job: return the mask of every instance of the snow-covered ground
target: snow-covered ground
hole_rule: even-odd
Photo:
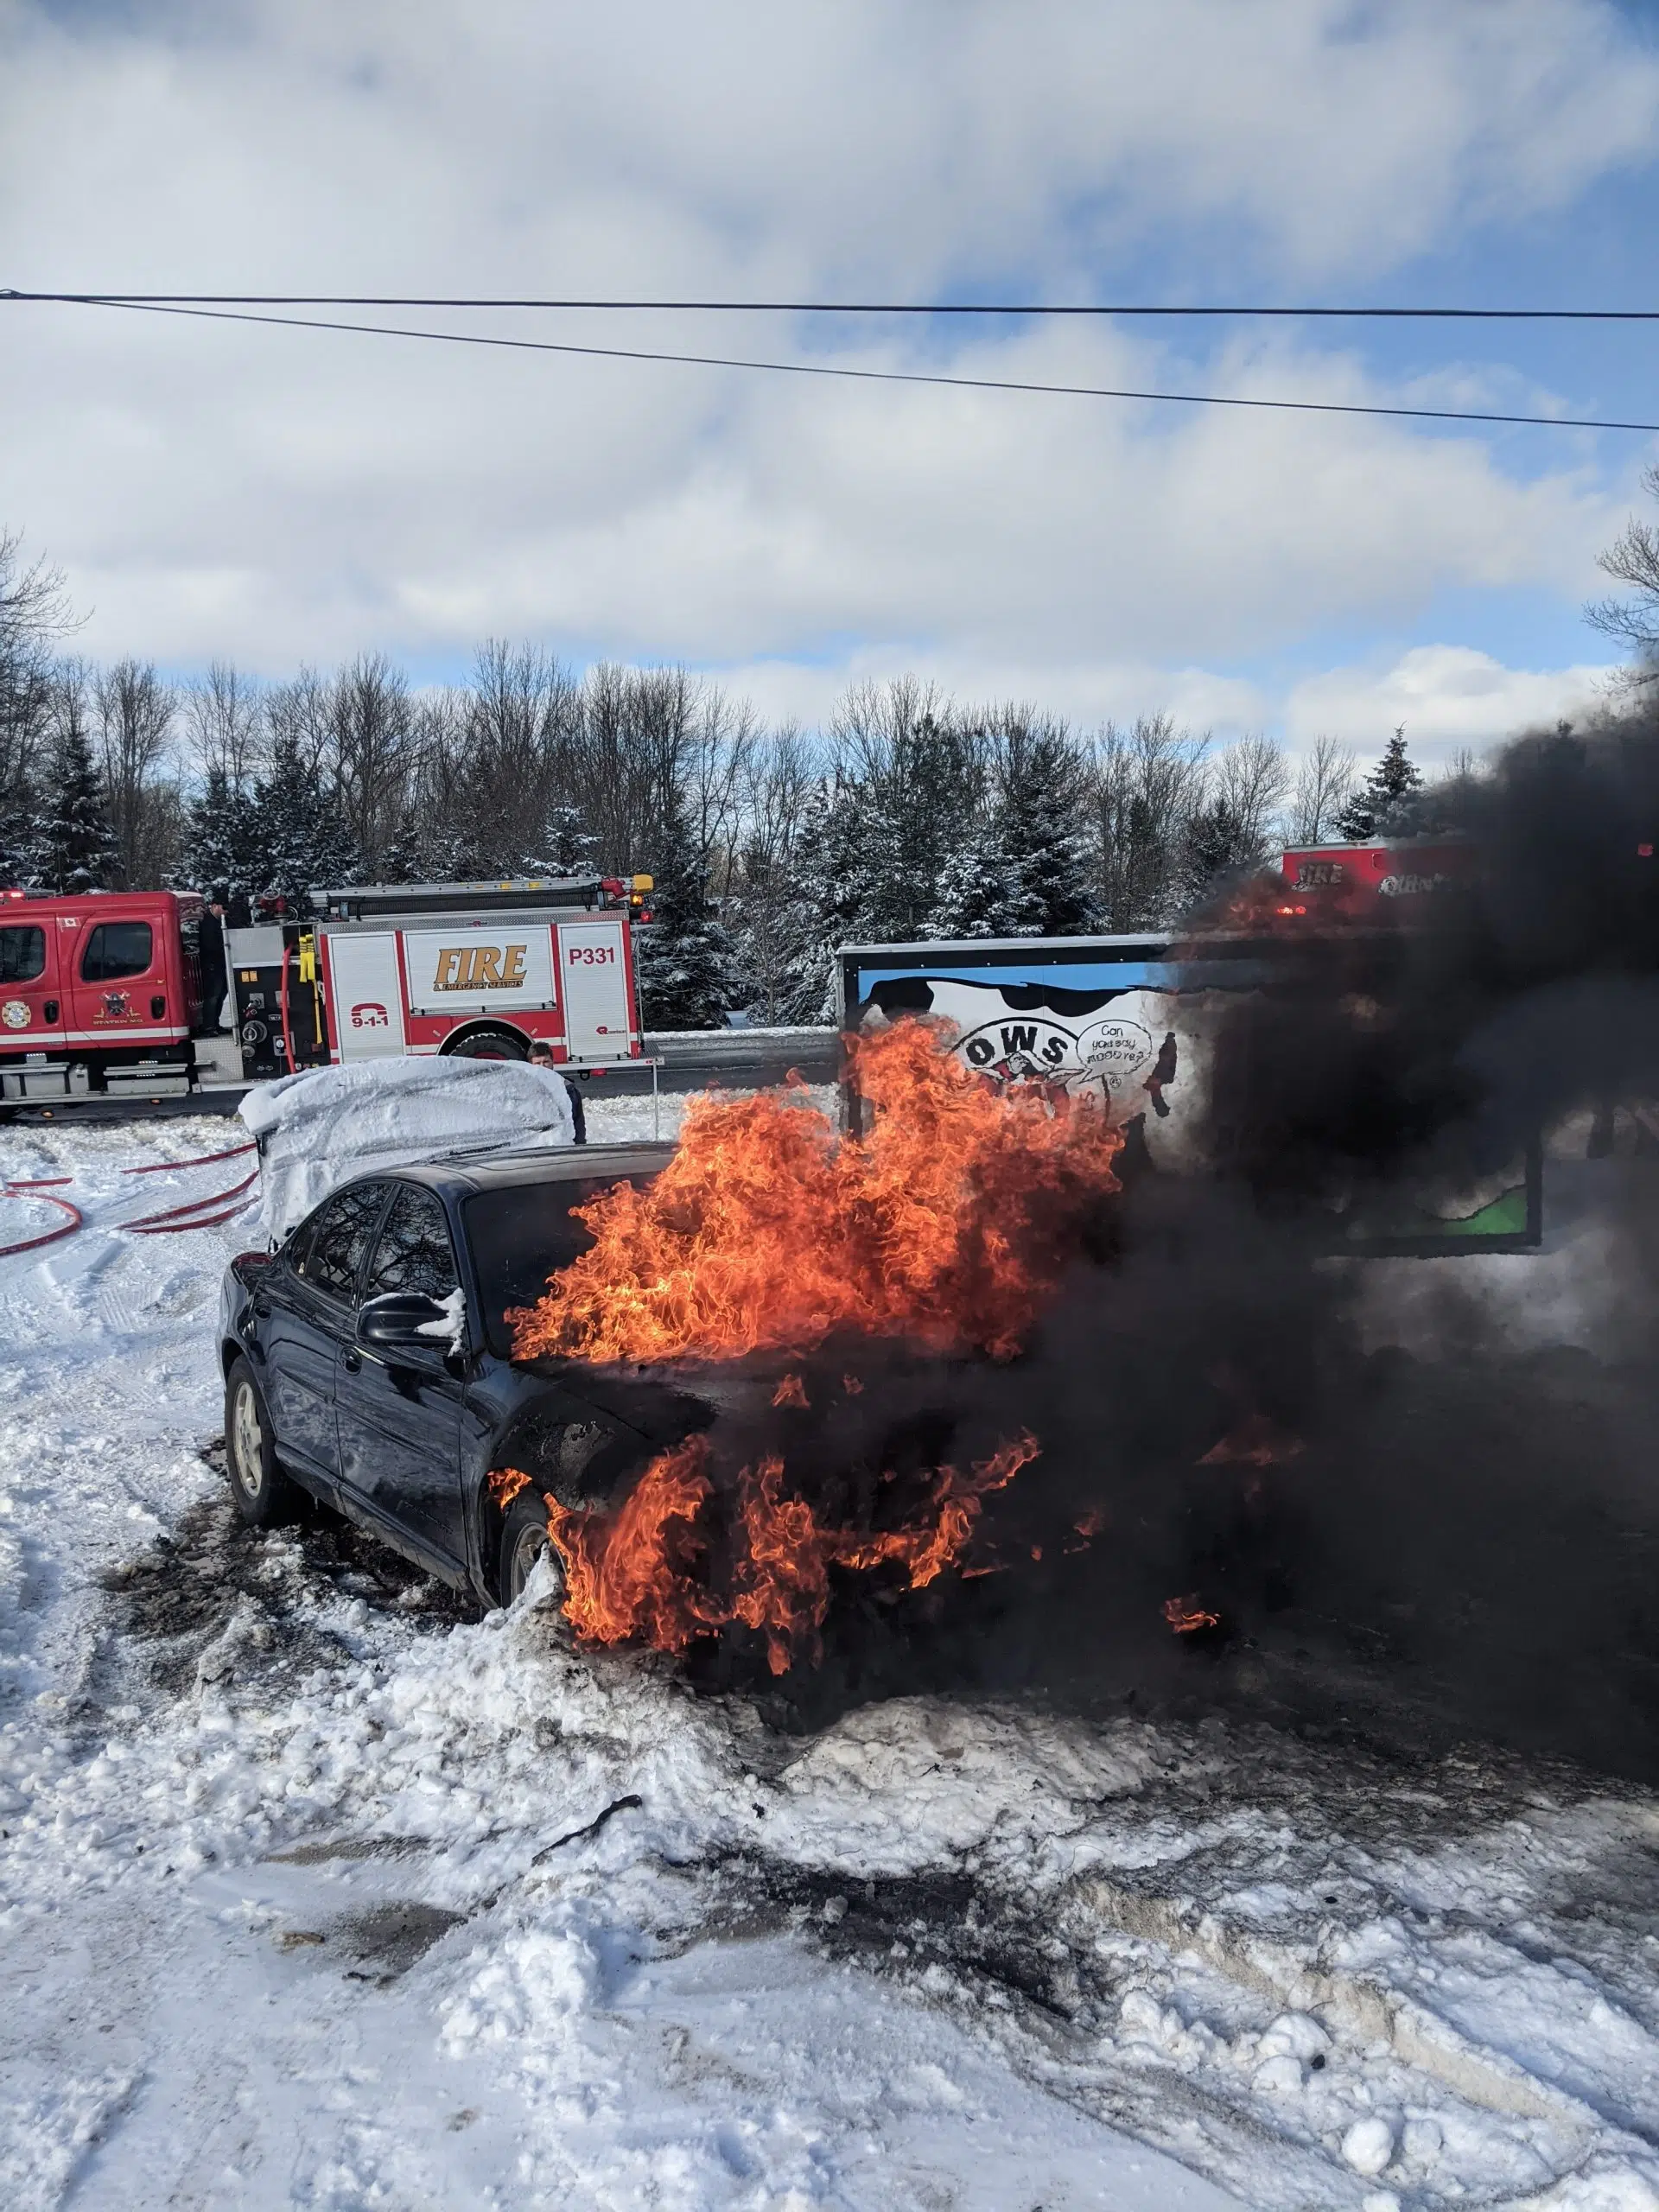
[[[1659,2205],[1659,1805],[1641,1795],[1494,1758],[1385,1764],[1240,1729],[1094,1726],[1027,1709],[910,1700],[861,1709],[813,1739],[776,1735],[743,1705],[695,1696],[654,1660],[573,1653],[537,1601],[474,1622],[393,1558],[328,1522],[261,1540],[240,1531],[202,1448],[220,1426],[212,1323],[234,1227],[144,1240],[116,1224],[232,1180],[223,1166],[129,1180],[124,1168],[221,1148],[226,1123],[181,1120],[124,1128],[0,1130],[0,1173],[72,1176],[89,1225],[70,1240],[0,1264],[0,2202],[10,2207],[879,2207],[1131,2212],[1497,2205],[1616,2212]],[[648,1099],[590,1106],[595,1138],[648,1131]],[[44,1207],[0,1198],[0,1240],[48,1221]]]

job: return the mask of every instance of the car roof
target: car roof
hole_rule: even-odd
[[[597,1179],[609,1179],[656,1173],[666,1164],[676,1148],[672,1141],[514,1149],[509,1147],[441,1154],[428,1161],[391,1167],[384,1172],[459,1196],[490,1191],[525,1188]]]

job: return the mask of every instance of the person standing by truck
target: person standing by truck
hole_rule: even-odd
[[[567,1076],[561,1076],[569,1096],[574,1126],[574,1142],[579,1145],[586,1144],[584,1101],[578,1084]],[[527,1053],[530,1064],[552,1075],[560,1074],[552,1058],[551,1048],[543,1040],[533,1040]]]
[[[228,970],[225,931],[229,893],[227,887],[215,886],[208,892],[207,910],[200,920],[198,941],[198,960],[201,992],[201,1033],[209,1037],[224,1034],[221,1016],[228,986]]]

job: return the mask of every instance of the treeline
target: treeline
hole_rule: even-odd
[[[420,690],[385,657],[364,656],[336,671],[262,684],[223,664],[181,685],[132,658],[99,667],[65,652],[71,623],[59,578],[0,537],[0,880],[47,888],[185,885],[305,906],[310,887],[357,880],[445,880],[490,875],[652,873],[658,918],[644,955],[649,1019],[658,1027],[702,1027],[740,1008],[759,1023],[814,1020],[827,1015],[830,953],[844,942],[1137,931],[1169,925],[1266,857],[1281,838],[1330,837],[1416,783],[1401,738],[1363,788],[1342,748],[1322,740],[1294,779],[1281,748],[1259,736],[1218,747],[1160,715],[1085,733],[1027,705],[967,705],[910,678],[854,688],[821,733],[767,726],[726,690],[678,669],[596,665],[580,677],[537,649],[486,645],[466,684]]]

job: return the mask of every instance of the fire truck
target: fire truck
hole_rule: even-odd
[[[320,918],[306,925],[280,919],[227,931],[227,956],[244,1079],[264,1081],[302,1067],[413,1054],[523,1059],[534,1041],[547,1043],[556,1062],[579,1072],[641,1058],[642,1043],[633,931],[653,883],[644,876],[359,887],[311,893]]]
[[[48,897],[0,892],[0,1100],[63,1099],[101,1094],[153,1096],[184,1092],[195,1081],[194,1038],[204,1024],[197,943],[204,903],[193,894],[168,892],[97,893]]]
[[[1424,910],[1424,902],[1443,897],[1470,880],[1475,850],[1468,842],[1446,840],[1402,840],[1391,842],[1344,843],[1287,849],[1279,867],[1287,896],[1300,902],[1297,908],[1328,922],[1376,924],[1411,920]]]
[[[347,887],[311,893],[321,919],[305,925],[279,915],[225,932],[233,1039],[214,1041],[220,1007],[203,1005],[200,944],[205,905],[194,893],[93,892],[68,897],[0,893],[0,1103],[124,1097],[145,1101],[274,1078],[301,1068],[411,1053],[523,1059],[536,1039],[575,1072],[642,1058],[633,928],[648,918],[649,876]]]

